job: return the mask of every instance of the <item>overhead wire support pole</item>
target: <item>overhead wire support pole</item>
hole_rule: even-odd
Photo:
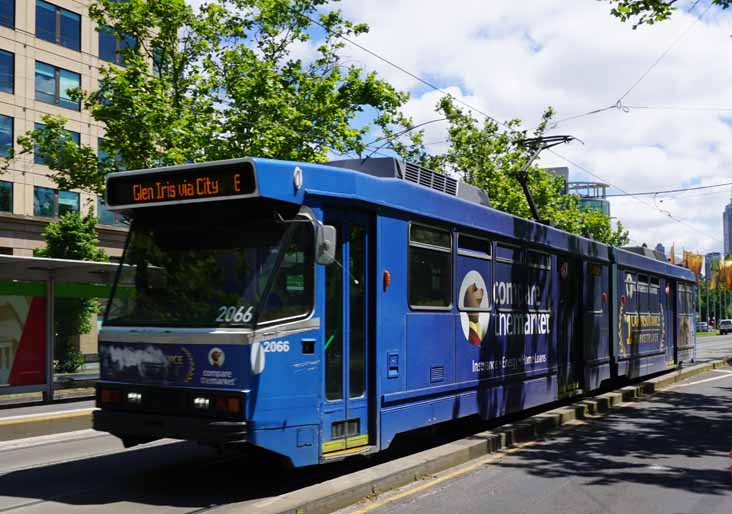
[[[517,141],[517,145],[522,146],[533,151],[529,158],[522,168],[517,172],[516,176],[523,190],[533,217],[538,222],[544,224],[548,224],[547,220],[541,220],[539,213],[528,186],[528,169],[533,163],[542,151],[561,144],[565,144],[577,139],[569,135],[557,135],[553,136],[545,136],[532,138],[528,138]]]

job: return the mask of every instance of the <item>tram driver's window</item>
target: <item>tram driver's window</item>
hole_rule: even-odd
[[[410,225],[409,254],[409,276],[408,293],[410,306],[415,308],[438,309],[447,309],[451,308],[452,284],[452,238],[449,231],[416,225]]]
[[[303,224],[296,232],[290,244],[285,251],[280,267],[277,271],[259,321],[264,322],[300,317],[309,314],[313,305],[313,287],[312,282],[314,261],[312,243],[312,231]]]

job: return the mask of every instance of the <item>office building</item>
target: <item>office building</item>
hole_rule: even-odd
[[[68,119],[66,127],[74,141],[96,148],[105,131],[68,94],[67,89],[79,87],[86,91],[95,90],[100,76],[100,68],[110,63],[119,64],[119,42],[107,31],[98,32],[87,14],[88,0],[0,0],[0,155],[7,155],[12,144],[18,153],[17,137],[38,126],[44,114],[61,115]],[[28,256],[44,244],[41,233],[48,223],[67,211],[78,211],[85,215],[92,206],[100,216],[98,231],[101,246],[111,257],[120,256],[127,228],[104,208],[100,198],[83,192],[58,190],[49,177],[49,169],[38,155],[22,155],[11,161],[8,171],[0,176],[0,254]]]

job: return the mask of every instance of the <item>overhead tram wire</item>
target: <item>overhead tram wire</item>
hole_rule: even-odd
[[[320,27],[327,32],[347,42],[353,46],[365,52],[386,64],[398,70],[416,80],[422,84],[450,98],[454,101],[496,123],[507,128],[510,132],[519,133],[505,122],[504,122],[476,107],[456,97],[446,90],[425,79],[364,46],[342,34],[332,32],[329,28],[317,20],[308,15],[292,9],[294,13],[307,19],[312,23]]]
[[[447,91],[384,57],[377,53],[341,34],[335,34],[326,26],[311,17],[293,9],[296,15],[304,17],[327,32],[336,36],[350,44],[411,77],[426,86],[451,98],[456,102],[480,114],[486,118],[508,129],[509,133],[522,134],[518,130],[466,102],[455,97]],[[689,224],[682,220],[676,218],[672,215],[656,206],[643,201],[631,195],[631,197],[647,207],[657,211],[665,216],[698,232],[699,228]],[[629,193],[623,189],[613,185],[603,178],[551,149],[549,151],[566,162],[573,165],[581,170],[621,191]],[[626,92],[621,99],[636,87],[640,82],[661,59],[659,59],[646,72],[643,77]],[[704,16],[711,6],[711,3],[707,8],[684,33],[684,34],[697,22]],[[704,236],[720,242],[718,238],[707,234]],[[675,46],[676,42],[671,45]]]
[[[626,194],[630,198],[640,203],[657,211],[675,222],[692,229],[705,237],[721,243],[723,243],[723,241],[717,237],[706,233],[697,226],[692,225],[684,220],[675,217],[671,213],[645,201],[606,180],[580,164],[570,159],[559,154],[555,151],[550,149],[548,151],[579,169],[605,183],[609,186],[619,190]]]
[[[571,116],[558,120],[551,125],[551,128],[555,128],[561,123],[568,121],[585,117],[609,110],[614,109],[622,110],[624,112],[629,112],[630,107],[626,106],[622,103],[623,99],[627,97],[650,73],[678,44],[705,15],[713,5],[711,1],[708,6],[679,35],[641,75],[617,100],[614,104],[604,107],[596,109],[580,114]],[[691,13],[701,0],[697,0],[690,8],[687,12]]]
[[[605,195],[608,197],[619,197],[638,196],[653,195],[683,192],[699,190],[716,188],[721,187],[732,186],[732,182],[718,184],[705,186],[698,186],[683,188],[673,189],[669,190],[665,190],[642,192],[631,193],[613,194]]]

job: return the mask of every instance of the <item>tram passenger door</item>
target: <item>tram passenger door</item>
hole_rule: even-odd
[[[368,322],[370,293],[367,286],[370,282],[370,230],[367,216],[339,211],[331,211],[326,214],[326,224],[336,226],[337,236],[336,261],[326,268],[325,299],[324,361],[325,365],[322,437],[322,452],[324,456],[347,452],[355,452],[369,444],[368,363],[368,343],[370,335]]]

